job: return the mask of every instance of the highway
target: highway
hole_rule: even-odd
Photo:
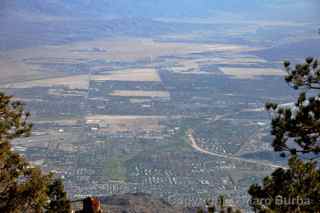
[[[211,152],[202,148],[198,145],[196,140],[192,129],[188,129],[187,133],[190,145],[197,151],[202,153],[205,154],[217,157],[226,158],[230,160],[240,161],[243,162],[255,164],[259,165],[274,168],[272,169],[282,168],[286,169],[286,167],[278,165],[273,164],[269,162],[253,160],[243,158],[230,155],[222,154]]]

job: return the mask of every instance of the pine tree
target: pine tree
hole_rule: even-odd
[[[50,201],[49,205],[47,207],[47,212],[50,213],[67,213],[71,211],[71,204],[69,200],[67,198],[67,194],[64,190],[64,186],[61,180],[59,179],[55,179],[48,187],[48,194]]]
[[[257,212],[264,212],[271,209],[274,212],[284,213],[305,212],[320,212],[320,172],[317,168],[315,162],[304,162],[296,157],[292,157],[289,161],[289,169],[284,169],[280,168],[273,172],[271,176],[264,178],[262,186],[256,185],[251,186],[248,193],[252,196],[250,204]]]
[[[302,92],[294,105],[284,106],[273,103],[266,104],[266,108],[273,113],[272,128],[272,134],[274,137],[273,145],[275,152],[286,152],[292,155],[309,154],[318,155],[320,152],[320,144],[319,140],[320,132],[320,95],[307,97],[309,96],[306,92]],[[296,65],[294,70],[287,61],[283,63],[288,74],[285,79],[288,84],[295,89],[303,88],[306,91],[320,90],[320,67],[318,61],[310,57],[307,58],[305,63]]]
[[[320,96],[313,93],[320,89],[320,67],[318,61],[313,58],[308,57],[303,64],[299,64],[292,68],[289,61],[284,62],[284,66],[288,74],[285,78],[286,82],[293,88],[297,90],[301,89],[305,90],[300,95],[295,103],[291,105],[280,105],[273,103],[267,103],[266,108],[273,114],[271,135],[275,136],[272,145],[275,152],[281,152],[281,156],[289,156],[288,169],[280,168],[264,179],[262,185],[252,185],[249,190],[251,197],[251,203],[252,209],[256,212],[264,213],[273,212],[281,213],[320,212],[320,172],[318,162],[320,151]]]
[[[225,196],[223,195],[219,195],[217,200],[218,204],[218,205],[221,210],[225,208]]]
[[[54,191],[61,192],[61,186],[51,183],[55,183],[51,174],[42,174],[40,169],[29,164],[26,159],[15,152],[10,142],[14,139],[22,137],[26,137],[30,136],[32,126],[28,121],[30,113],[24,111],[24,105],[18,101],[13,101],[11,96],[0,93],[0,212],[12,213],[19,212],[47,212],[48,205],[54,205],[50,201],[56,201],[49,193]],[[70,212],[70,208],[66,208],[66,212]],[[65,195],[60,198],[66,199]]]

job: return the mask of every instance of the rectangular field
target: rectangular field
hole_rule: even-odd
[[[91,80],[98,81],[152,81],[159,82],[160,78],[156,70],[152,68],[142,68],[138,69],[132,69],[120,70],[106,73],[106,74],[93,75],[91,79]]]
[[[95,125],[99,126],[99,131],[105,132],[113,134],[120,133],[130,133],[136,135],[147,133],[160,133],[161,127],[159,122],[167,117],[163,116],[124,116],[118,115],[120,116],[98,115],[91,116],[86,116],[86,123],[89,125]]]
[[[285,74],[285,72],[279,69],[271,68],[255,68],[231,67],[222,67],[218,68],[226,75],[229,75],[235,78],[240,79],[253,79],[260,76],[284,76]]]
[[[17,88],[24,89],[22,88],[42,87],[46,87],[61,86],[66,87],[70,89],[88,89],[89,85],[89,76],[87,75],[75,75],[73,76],[69,76],[56,78],[52,78],[37,80],[28,81],[16,83],[2,85],[4,86],[1,87],[6,88]]]

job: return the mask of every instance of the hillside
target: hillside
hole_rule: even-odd
[[[187,212],[172,206],[168,203],[163,200],[155,198],[150,195],[144,194],[133,194],[117,195],[109,197],[100,198],[101,201],[104,208],[103,208],[106,212],[119,213],[125,212],[130,213],[138,212],[149,213],[180,213]]]
[[[150,37],[166,33],[182,32],[188,30],[187,26],[183,25],[168,24],[158,21],[141,18],[122,18],[109,20],[101,19],[80,19],[42,20],[38,21],[34,20],[25,20],[21,18],[9,18],[0,20],[0,27],[7,33],[3,34],[0,34],[0,50],[6,50],[30,47],[42,45],[59,45],[72,42],[97,39],[101,38],[121,36]]]
[[[162,199],[156,198],[148,194],[140,193],[128,193],[128,194],[108,196],[104,197],[99,197],[99,201],[101,202],[102,208],[104,212],[115,213],[173,213],[196,213],[197,208],[181,208],[175,207],[171,205]],[[81,210],[83,205],[79,202],[75,202],[77,203],[73,203],[73,210]]]

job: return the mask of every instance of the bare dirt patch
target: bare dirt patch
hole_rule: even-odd
[[[217,64],[236,65],[248,65],[248,64],[252,65],[264,63],[267,63],[267,61],[263,59],[259,58],[255,56],[251,56],[235,54],[234,55],[230,54],[229,54],[224,57],[206,58],[199,59],[195,60],[199,63],[204,64]]]
[[[10,51],[8,55],[17,59],[37,58],[42,60],[42,62],[48,62],[48,59],[62,63],[77,63],[82,60],[90,59],[113,60],[118,60],[123,61],[134,60],[149,58],[154,58],[159,56],[187,54],[192,53],[198,53],[210,51],[217,52],[226,52],[233,53],[252,50],[252,49],[245,46],[224,44],[205,44],[193,43],[171,42],[164,42],[154,41],[153,39],[145,38],[124,38],[119,37],[114,39],[105,39],[92,41],[78,42],[70,44],[54,46],[47,46],[32,48],[28,48]],[[97,49],[95,48],[103,49],[106,51],[85,51],[88,50]]]
[[[256,65],[260,64],[267,63],[267,61],[263,59],[259,58],[255,56],[248,55],[234,54],[231,53],[225,56],[215,57],[204,57],[197,59],[179,59],[175,61],[174,65],[169,66],[170,68],[173,72],[182,73],[190,73],[199,74],[203,73],[203,70],[202,72],[200,66],[215,65],[235,65],[233,66],[240,65]]]
[[[105,74],[93,75],[90,80],[101,81],[155,81],[159,82],[160,78],[156,70],[152,68],[142,68],[140,69],[132,69],[120,70],[107,73],[109,74]]]
[[[156,58],[162,56],[174,56],[185,55],[193,53],[212,52],[225,52],[229,54],[235,54],[240,52],[253,50],[245,46],[224,44],[204,44],[173,42],[161,42],[146,38],[120,38],[113,39],[105,39],[93,41],[77,42],[71,44],[51,46],[50,45],[38,47],[21,49],[8,51],[0,55],[0,64],[1,68],[0,73],[1,74],[0,83],[4,84],[10,82],[19,82],[27,80],[34,80],[52,77],[60,77],[65,75],[63,68],[64,66],[73,65],[90,61],[95,60],[124,61],[133,61],[149,59],[151,61]],[[140,77],[146,79],[159,80],[154,74],[142,77],[140,73]],[[49,65],[58,64],[58,68],[45,68],[41,65]],[[102,65],[93,65],[90,69],[95,70]],[[105,78],[100,76],[95,78]],[[102,51],[93,51],[97,49]],[[191,65],[185,65],[188,67]]]
[[[230,52],[240,52],[250,50],[250,48],[243,46],[238,45],[218,44],[202,44],[175,42],[159,42],[152,39],[142,38],[116,38],[118,39],[100,40],[89,42],[81,42],[73,44],[67,47],[74,50],[80,50],[78,54],[84,57],[90,54],[95,57],[100,57],[102,56],[111,60],[136,60],[144,58],[154,58],[159,56],[170,55],[176,55],[193,53],[197,53],[209,51]],[[102,52],[90,53],[81,52],[81,50],[91,48],[96,47],[102,48],[107,50],[106,52]]]
[[[196,60],[179,60],[178,62],[177,60],[176,66],[171,67],[171,69],[173,72],[182,73],[196,73],[200,71],[199,69],[200,69],[199,65]]]
[[[160,133],[161,129],[160,121],[166,117],[162,116],[125,116],[97,115],[92,116],[86,116],[86,123],[89,125],[99,125],[99,131],[106,132],[113,134],[122,133],[128,133],[136,135],[148,133]]]
[[[178,56],[187,55],[192,53],[215,52],[224,52],[230,54],[236,54],[253,49],[245,46],[224,44],[203,44],[193,43],[171,42],[162,42],[147,38],[125,38],[120,37],[113,39],[104,39],[93,41],[77,42],[64,45],[34,47],[8,51],[0,55],[1,76],[0,80],[0,84],[25,81],[64,76],[66,75],[64,68],[73,65],[89,62],[93,60],[102,60],[115,61],[119,62],[124,61],[133,61],[150,59],[150,62],[155,59],[161,56]],[[110,79],[128,79],[132,77],[136,80],[142,79],[146,81],[159,81],[158,75],[153,72],[149,73],[142,71],[139,75],[136,69],[132,75],[126,78],[125,74],[111,77],[101,76],[94,76],[97,80]],[[183,61],[182,64],[186,69],[196,69],[198,65],[193,62]],[[98,64],[90,66],[90,69],[95,70],[105,67]],[[96,50],[104,50],[102,51],[94,51]],[[60,65],[58,66],[50,66],[52,65]],[[135,73],[138,77],[134,77]]]
[[[273,68],[253,68],[233,67],[221,67],[219,68],[225,75],[229,75],[235,78],[242,79],[253,79],[260,76],[284,76],[285,74],[282,70]]]
[[[22,89],[24,88],[41,87],[45,87],[62,86],[66,87],[70,89],[88,89],[89,85],[89,76],[87,75],[74,75],[76,76],[61,77],[57,78],[53,78],[38,80],[28,81],[3,85],[4,88],[18,88]]]
[[[39,71],[40,69],[40,65],[30,64],[25,63],[21,60],[17,59],[13,57],[6,57],[0,56],[0,84],[5,84],[13,82],[19,82],[23,81],[30,80],[45,78],[61,76],[63,76],[63,73],[59,73],[43,72]]]

